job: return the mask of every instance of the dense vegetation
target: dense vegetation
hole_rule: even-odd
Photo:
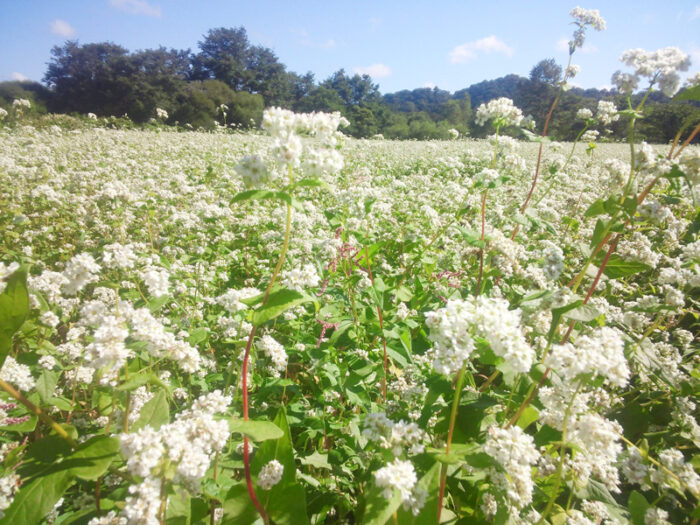
[[[497,97],[509,97],[526,114],[532,115],[540,131],[562,76],[562,68],[551,59],[543,60],[533,67],[529,78],[513,75],[478,83],[453,93],[436,88],[421,88],[383,95],[368,75],[350,75],[341,69],[318,83],[312,73],[300,74],[289,71],[270,48],[251,44],[243,27],[211,29],[199,44],[199,52],[161,48],[130,52],[121,46],[106,42],[81,44],[72,40],[54,48],[42,84],[28,82],[0,82],[0,107],[8,108],[15,98],[24,98],[34,103],[34,112],[93,114],[102,117],[127,115],[133,122],[142,123],[156,116],[156,107],[168,112],[167,123],[212,129],[216,124],[246,127],[259,123],[264,107],[277,106],[302,112],[321,111],[339,111],[352,123],[345,132],[356,137],[369,137],[379,133],[387,138],[412,139],[451,138],[449,130],[454,129],[465,135],[484,137],[492,132],[493,128],[474,124],[472,108]],[[645,117],[638,129],[639,137],[653,143],[668,143],[684,124],[700,121],[700,110],[697,103],[675,101],[659,93],[646,104]],[[549,135],[561,140],[573,140],[584,125],[574,117],[580,108],[594,109],[599,100],[613,100],[619,108],[624,104],[624,96],[616,91],[571,89],[562,95],[559,107],[550,124]],[[617,140],[625,139],[627,130],[624,126],[613,126],[608,137]]]

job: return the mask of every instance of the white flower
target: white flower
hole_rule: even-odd
[[[245,186],[248,188],[254,188],[259,187],[269,182],[271,175],[263,159],[257,155],[248,155],[243,157],[239,163],[234,168],[241,177]]]
[[[619,119],[619,115],[615,106],[614,102],[602,100],[598,102],[597,111],[597,118],[602,124],[607,125]]]
[[[165,110],[160,108],[156,108],[156,114],[157,118],[163,120],[167,120],[168,118],[168,112]]]
[[[482,103],[477,109],[476,124],[481,126],[485,125],[487,121],[494,120],[494,125],[498,127],[510,125],[519,125],[523,119],[522,111],[513,105],[513,101],[509,98],[501,97],[490,101],[486,104]]]
[[[417,481],[417,477],[413,466],[411,462],[402,460],[396,458],[393,462],[381,468],[374,473],[376,484],[378,488],[383,489],[382,494],[387,500],[393,498],[393,492],[396,488],[401,496],[402,502],[410,502],[414,487]]]
[[[258,475],[258,485],[264,490],[269,490],[278,483],[279,483],[283,475],[284,467],[278,460],[272,460],[262,467]]]
[[[18,363],[12,356],[7,356],[0,371],[0,379],[1,379],[11,384],[21,391],[28,391],[35,387],[35,381],[31,374],[30,368],[26,365]]]
[[[586,120],[592,118],[593,114],[591,110],[587,108],[582,108],[578,110],[576,114],[576,118],[579,119]]]
[[[280,373],[286,369],[288,357],[283,346],[279,343],[271,336],[266,334],[257,343],[259,349],[262,350],[271,362],[270,371],[275,377],[279,377]]]

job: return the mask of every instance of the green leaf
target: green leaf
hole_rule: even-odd
[[[539,413],[536,408],[529,404],[523,411],[521,415],[517,420],[516,424],[524,430],[531,424],[538,420]]]
[[[569,319],[578,321],[583,322],[588,322],[598,318],[601,314],[595,307],[589,304],[582,304],[564,313],[564,317]]]
[[[37,525],[53,507],[72,483],[72,478],[67,471],[63,470],[39,477],[21,487],[15,496],[13,501],[0,520],[0,525]]]
[[[281,289],[276,292],[270,294],[267,301],[264,306],[253,312],[251,321],[253,325],[258,326],[278,316],[287,310],[303,303],[312,302],[318,307],[318,302],[314,299],[305,294],[294,290],[285,289]]]
[[[438,499],[440,476],[441,467],[439,463],[435,463],[417,483],[418,486],[427,492],[428,496],[424,505],[417,517],[414,518],[411,512],[401,509],[398,514],[399,523],[410,523],[413,525],[434,525],[436,521],[438,506]]]
[[[155,374],[151,373],[140,373],[131,377],[126,381],[118,386],[117,386],[115,390],[120,391],[131,391],[145,384],[149,383],[152,379],[156,378]]]
[[[302,211],[304,211],[303,207],[300,202],[287,193],[281,191],[259,190],[248,190],[240,193],[233,197],[231,204],[238,202],[250,200],[264,200],[275,199],[280,200]]]
[[[330,186],[326,183],[320,180],[316,179],[304,179],[297,182],[293,185],[293,188],[300,187],[320,187],[327,190],[331,190]]]
[[[53,395],[58,379],[58,373],[49,370],[43,369],[39,377],[36,382],[36,389],[43,402],[47,403]]]
[[[643,263],[636,261],[631,261],[625,260],[617,254],[614,254],[610,256],[604,271],[605,275],[613,279],[624,277],[645,271],[651,270],[651,267]]]
[[[160,390],[152,399],[145,403],[141,410],[139,418],[132,428],[133,430],[137,430],[147,426],[157,429],[164,424],[169,422],[170,418],[169,413],[169,406],[165,391]]]
[[[29,311],[29,297],[26,284],[28,271],[28,266],[24,265],[18,269],[7,279],[5,288],[0,297],[0,367],[1,369],[6,357],[10,350],[12,345],[12,337],[19,329],[28,317]]]
[[[241,419],[230,416],[227,420],[231,432],[234,432],[246,435],[252,440],[256,442],[264,441],[272,439],[278,439],[283,437],[284,433],[278,426],[271,422],[267,421],[255,421],[251,420],[245,421]]]
[[[629,496],[627,506],[631,516],[632,525],[645,525],[644,515],[649,507],[649,504],[643,495],[636,491],[632,491]]]
[[[682,101],[686,100],[695,101],[700,101],[700,86],[693,86],[682,91],[672,98],[675,101]]]
[[[381,490],[374,485],[368,491],[369,493],[365,501],[365,507],[363,519],[360,521],[365,525],[384,525],[388,522],[399,507],[401,503],[401,497],[399,492],[395,490],[391,499],[386,499],[383,495]]]
[[[224,517],[220,525],[246,525],[254,523],[259,516],[251,501],[245,482],[245,481],[235,485],[229,490],[223,503]]]
[[[585,212],[583,216],[590,217],[594,217],[606,213],[605,209],[604,200],[602,199],[598,199],[591,204]]]
[[[68,467],[68,473],[72,476],[87,480],[95,480],[102,476],[107,470],[110,465],[118,456],[120,445],[119,439],[114,437],[104,436],[95,436],[84,443],[72,454],[59,464],[60,467]]]

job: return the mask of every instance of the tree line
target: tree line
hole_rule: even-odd
[[[508,97],[541,127],[557,91],[562,71],[553,59],[542,60],[532,68],[529,77],[511,75],[478,83],[453,93],[437,88],[421,88],[382,95],[368,75],[349,74],[342,69],[318,83],[311,72],[302,75],[288,70],[271,49],[250,43],[245,28],[212,28],[198,44],[198,51],[158,48],[131,52],[121,46],[108,42],[82,44],[73,40],[53,48],[42,84],[34,82],[0,82],[0,107],[11,105],[13,98],[27,98],[34,103],[34,112],[45,112],[119,117],[125,115],[134,122],[143,123],[154,117],[156,107],[168,112],[167,124],[208,129],[218,125],[234,125],[245,128],[259,124],[264,106],[278,106],[298,111],[340,111],[351,123],[345,132],[357,137],[369,137],[380,134],[387,138],[408,139],[449,138],[451,128],[465,135],[484,137],[493,131],[474,123],[472,109],[496,97]],[[696,103],[675,101],[654,92],[638,132],[646,141],[662,143],[672,140],[678,129],[687,122],[700,120],[700,110]],[[624,97],[615,91],[573,88],[563,94],[549,126],[549,135],[560,140],[573,140],[584,124],[574,116],[581,107],[595,110],[598,100],[612,100],[623,110]],[[606,136],[615,140],[624,138],[627,131],[624,122],[618,122]]]

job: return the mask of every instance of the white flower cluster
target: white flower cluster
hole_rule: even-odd
[[[139,276],[146,286],[150,296],[156,298],[168,295],[169,291],[168,287],[169,283],[169,273],[165,268],[153,266],[149,264],[139,272]]]
[[[62,274],[65,279],[63,286],[63,291],[66,295],[71,296],[75,295],[88,284],[97,280],[101,268],[90,254],[86,253],[80,253],[71,258],[68,262]]]
[[[617,459],[622,450],[620,440],[623,430],[619,423],[609,420],[598,414],[583,414],[572,422],[569,435],[569,442],[575,445],[579,453],[574,456],[569,466],[578,480],[585,483],[590,477],[594,476],[604,483],[611,492],[619,492],[619,476],[617,466]]]
[[[301,292],[305,289],[310,288],[314,288],[318,286],[320,282],[320,278],[315,267],[309,263],[300,268],[296,267],[290,270],[285,270],[281,276],[281,283],[287,288]]]
[[[202,396],[196,401],[192,408],[178,414],[174,422],[161,426],[157,431],[148,425],[134,433],[121,435],[121,450],[127,461],[127,468],[130,474],[144,479],[140,484],[130,486],[129,491],[132,496],[127,497],[124,512],[130,523],[151,523],[157,516],[161,498],[161,478],[169,464],[174,470],[174,482],[183,485],[196,494],[199,490],[199,482],[205,475],[210,465],[213,453],[223,450],[230,435],[228,424],[225,420],[214,420],[214,413],[225,412],[231,401],[230,396],[225,396],[218,390]]]
[[[615,121],[619,120],[619,114],[614,102],[602,100],[598,102],[596,118],[604,125],[608,125]]]
[[[594,116],[591,110],[587,108],[582,108],[577,111],[576,116],[577,119],[585,120],[590,119]]]
[[[35,384],[35,381],[31,374],[30,368],[26,365],[18,363],[13,357],[8,355],[6,358],[0,371],[0,379],[1,379],[11,384],[21,391],[28,391],[34,388]]]
[[[119,242],[103,246],[102,263],[107,268],[132,269],[136,261],[137,261],[138,257],[134,251],[134,244],[121,245]]]
[[[263,351],[266,356],[270,359],[271,363],[267,370],[275,377],[279,377],[281,373],[285,371],[287,365],[288,357],[284,348],[284,347],[271,336],[266,334],[258,341],[257,345],[259,350]]]
[[[246,188],[260,187],[269,182],[272,175],[265,162],[259,155],[245,155],[234,168],[240,176]]]
[[[700,476],[695,472],[692,463],[686,461],[681,451],[676,449],[667,449],[660,452],[658,458],[660,463],[670,471],[674,473],[688,488],[691,493],[697,498],[700,497]],[[654,469],[651,473],[651,481],[659,484],[662,488],[675,486],[669,475],[664,471],[660,469]]]
[[[627,50],[621,55],[620,60],[628,66],[634,68],[634,74],[625,74],[618,71],[613,75],[612,81],[620,91],[628,93],[637,88],[640,77],[649,78],[652,85],[658,83],[659,89],[668,96],[672,96],[678,91],[680,84],[680,73],[688,70],[691,64],[690,58],[677,47],[666,47],[653,52],[648,52],[640,48]]]
[[[494,353],[502,357],[517,372],[528,372],[536,355],[524,338],[520,324],[521,313],[519,309],[509,311],[509,304],[505,299],[480,297],[475,300],[449,300],[444,308],[426,314],[426,323],[431,330],[430,338],[434,343],[434,358],[433,365],[436,371],[448,375],[459,370],[474,349],[472,332],[488,340]]]
[[[581,137],[581,141],[584,143],[592,143],[596,141],[600,133],[596,130],[586,130]]]
[[[564,260],[564,255],[562,249],[551,241],[541,241],[544,246],[542,250],[542,269],[546,278],[550,280],[556,280],[565,269]]]
[[[512,99],[503,97],[491,100],[487,103],[482,103],[477,109],[476,119],[476,124],[480,126],[484,125],[490,120],[494,120],[494,127],[500,127],[510,125],[520,125],[523,119],[522,111],[514,105]]]
[[[234,313],[247,309],[249,307],[241,301],[262,294],[257,288],[243,288],[239,290],[233,289],[227,290],[224,294],[216,298],[214,301],[229,312]]]
[[[169,116],[167,111],[161,108],[156,108],[156,117],[159,119],[164,120],[168,119],[168,115]]]
[[[585,31],[587,27],[591,27],[597,31],[602,31],[606,29],[606,21],[600,15],[599,10],[588,10],[577,6],[569,13],[573,18],[577,28],[574,33],[573,38],[569,43],[569,51],[572,55],[576,48],[582,47],[585,41]]]
[[[388,418],[384,412],[379,412],[375,413],[370,413],[366,416],[362,433],[365,437],[371,441],[376,442],[383,448],[390,449],[395,456],[399,456],[405,448],[409,454],[421,454],[424,450],[424,444],[428,437],[426,433],[415,423],[407,423],[402,420],[396,423]]]
[[[14,498],[14,495],[18,488],[21,482],[21,479],[19,475],[12,473],[0,478],[0,520],[4,516],[4,512],[11,504]]]
[[[0,121],[4,119],[8,114],[8,113],[4,108],[0,108]]]
[[[574,344],[568,342],[562,345],[553,345],[551,350],[545,359],[545,364],[553,369],[564,381],[572,381],[583,374],[599,375],[605,378],[605,382],[612,385],[623,387],[627,384],[630,375],[630,371],[624,353],[624,342],[619,331],[609,327],[601,327],[589,336],[585,335],[578,337]]]
[[[260,487],[264,490],[269,490],[281,480],[283,475],[284,467],[278,460],[272,460],[262,467],[258,475],[257,482]]]
[[[417,481],[417,477],[412,462],[401,460],[397,458],[394,461],[381,468],[374,473],[376,484],[378,488],[383,489],[382,494],[387,500],[393,498],[393,490],[398,490],[401,496],[402,505],[405,510],[410,510],[414,516],[417,516],[424,505],[427,497],[427,492],[416,485]]]
[[[503,491],[509,504],[518,510],[529,504],[532,500],[533,483],[531,475],[532,466],[539,460],[540,456],[536,448],[532,437],[524,433],[520,427],[512,426],[506,429],[491,425],[488,429],[487,438],[483,448],[484,452],[495,459],[504,471],[489,468],[489,475],[496,486]]]
[[[21,98],[17,99],[14,99],[12,104],[13,108],[20,110],[25,109],[30,109],[31,107],[31,102],[26,99]]]

